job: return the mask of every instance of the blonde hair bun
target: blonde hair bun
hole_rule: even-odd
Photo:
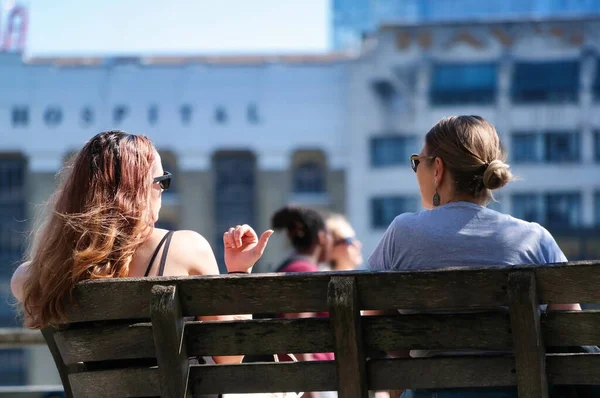
[[[504,186],[514,178],[513,175],[509,169],[509,165],[500,160],[496,159],[491,162],[484,173],[483,177],[483,181],[484,187],[490,190],[493,190],[501,188]]]

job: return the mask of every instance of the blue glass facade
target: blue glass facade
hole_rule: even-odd
[[[387,167],[391,166],[404,165],[408,168],[410,155],[419,152],[420,148],[418,148],[418,140],[416,136],[383,136],[381,137],[375,137],[371,138],[370,146],[371,160],[371,165],[374,167]]]
[[[419,202],[418,198],[410,196],[384,196],[380,197],[372,198],[371,203],[371,223],[373,228],[387,228],[397,215],[408,212],[414,212],[418,210]]]
[[[432,73],[430,91],[430,104],[435,105],[483,104],[482,105],[491,104],[495,102],[497,88],[497,65],[492,63],[484,63],[480,64],[438,64],[433,66]]]
[[[0,305],[0,327],[14,327],[19,326],[19,319],[15,314],[12,306],[6,304],[15,302],[8,287],[12,273],[23,258],[24,250],[22,238],[25,232],[26,206],[25,184],[26,160],[19,156],[0,157],[0,265],[0,301],[5,305]],[[11,349],[9,350],[0,350],[0,386],[25,384],[24,353],[22,349]]]
[[[512,135],[512,142],[511,155],[514,162],[519,164],[530,163],[575,163],[581,161],[581,140],[579,132],[567,131],[551,131],[543,133],[535,132],[517,132]]]
[[[600,1],[594,0],[441,0],[333,0],[332,4],[333,10],[333,47],[337,49],[343,48],[358,41],[363,33],[373,31],[379,24],[388,22],[413,23],[445,21],[461,21],[479,19],[495,20],[508,19],[543,18],[600,14]]]
[[[580,226],[582,209],[581,198],[581,194],[577,192],[555,192],[544,194],[514,194],[512,197],[512,215],[525,220],[539,223],[550,229],[566,229]]]
[[[580,62],[576,60],[571,61],[539,62],[519,62],[515,64],[511,90],[512,102],[516,104],[557,103],[574,103],[578,101],[579,93],[579,84]]]
[[[324,193],[326,190],[325,171],[321,165],[313,161],[307,161],[296,166],[294,170],[293,181],[293,193]]]

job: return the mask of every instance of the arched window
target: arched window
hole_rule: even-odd
[[[14,312],[14,308],[9,304],[13,299],[10,293],[10,280],[12,272],[23,257],[26,213],[25,179],[27,164],[25,157],[13,154],[0,155],[0,265],[0,323],[0,327],[14,327],[19,326],[18,318]],[[18,349],[0,350],[0,385],[13,385],[24,384],[26,380],[24,349]]]
[[[322,165],[315,161],[305,161],[295,166],[293,173],[293,189],[294,193],[323,193],[326,191],[325,180],[325,171]]]
[[[223,234],[229,227],[241,224],[248,224],[253,225],[255,221],[256,197],[256,157],[249,151],[224,151],[216,154],[213,158],[213,165],[215,180],[214,202],[215,208],[215,227],[214,252],[221,272],[226,272],[223,256]]]

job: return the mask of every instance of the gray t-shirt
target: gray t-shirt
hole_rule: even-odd
[[[371,270],[410,270],[453,267],[538,264],[567,262],[566,258],[549,232],[538,224],[524,221],[469,202],[452,202],[432,210],[415,213],[405,213],[396,217],[383,236],[377,247],[368,259],[368,265]]]
[[[566,262],[566,258],[549,232],[538,224],[524,221],[469,202],[452,202],[432,210],[415,213],[406,213],[396,217],[383,236],[380,242],[368,259],[368,265],[371,270],[415,270],[454,267],[542,264]],[[465,354],[465,351],[413,350],[410,356],[417,357],[439,355]],[[400,311],[406,313],[412,311]]]

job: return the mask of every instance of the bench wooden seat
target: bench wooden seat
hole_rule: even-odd
[[[334,272],[307,274],[269,274],[192,277],[131,278],[81,282],[75,289],[76,305],[69,312],[70,323],[43,331],[69,397],[178,397],[227,392],[324,391],[339,390],[339,397],[366,397],[369,389],[518,386],[520,397],[547,397],[547,384],[600,384],[600,354],[546,354],[546,346],[568,347],[600,344],[600,311],[540,313],[539,303],[600,303],[600,261],[541,266],[449,269],[412,272]],[[190,365],[189,357],[200,356],[309,352],[335,352],[336,361],[256,363],[229,365]],[[511,354],[492,356],[467,356],[391,359],[379,356],[375,353],[402,349],[436,349],[505,350]],[[186,321],[183,317],[226,314],[328,312],[330,318],[264,319],[224,322]],[[361,316],[361,310],[386,310],[399,308],[430,312],[405,315]],[[454,313],[433,313],[453,308]]]

